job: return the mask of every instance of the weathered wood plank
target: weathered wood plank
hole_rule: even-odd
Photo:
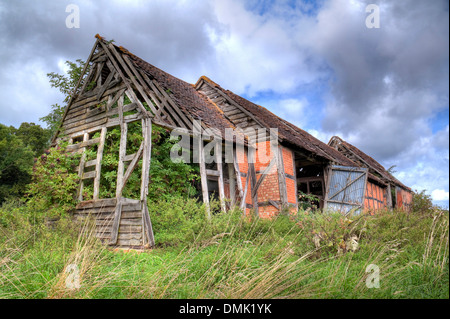
[[[236,176],[236,180],[238,188],[240,199],[241,197],[241,201],[245,201],[244,196],[240,170],[237,158],[237,149],[234,149],[233,156],[233,163]]]
[[[100,99],[107,89],[109,85],[113,79],[115,72],[116,71],[112,70],[106,79],[105,82],[99,90],[96,96],[97,100],[101,100]]]
[[[160,88],[156,84],[158,83],[149,79],[147,75],[143,72],[140,72],[143,78],[151,89],[148,93],[149,93],[153,101],[157,104],[159,108],[158,112],[164,112],[164,108],[169,114],[169,118],[174,118],[170,121],[175,125],[178,125],[179,127],[190,128],[185,123],[186,121],[189,122],[186,118],[184,123],[180,116],[183,117],[184,114],[176,107],[175,110],[160,91]]]
[[[222,160],[222,143],[218,141],[217,141],[215,145],[215,159],[217,166],[218,175],[219,197],[222,212],[226,212],[225,194],[224,189],[223,173]]]
[[[108,199],[90,200],[81,202],[76,205],[76,209],[79,210],[87,208],[91,208],[108,207],[115,207],[116,205],[116,198],[112,198]]]
[[[151,134],[152,128],[150,119],[142,119],[141,123],[142,123],[143,144],[142,157],[142,161],[141,184],[141,189],[140,198],[143,203],[146,199],[148,194],[148,187],[150,167],[151,155],[151,149],[152,145],[151,140]]]
[[[239,113],[231,116],[226,116],[233,122],[235,121],[244,122],[242,119],[245,119],[246,122],[248,118],[246,114],[242,113]]]
[[[256,177],[255,164],[255,149],[253,148],[249,148],[249,160],[248,164],[249,168],[249,173],[251,177],[251,190],[255,189],[257,181]],[[259,217],[258,202],[258,197],[257,192],[254,194],[252,194],[252,203],[255,213],[255,215]]]
[[[132,153],[134,154],[129,154],[124,157],[124,162],[129,162],[133,160],[137,153]]]
[[[82,125],[91,123],[106,118],[105,107],[102,107],[98,109],[97,108],[95,114],[84,115],[83,118],[82,118],[77,121],[71,122],[70,124],[66,124],[65,123],[64,128],[66,131],[80,126]]]
[[[285,174],[283,156],[282,151],[282,147],[280,146],[277,147],[275,144],[271,143],[271,147],[273,150],[274,156],[278,157],[277,158],[276,160],[277,164],[278,178],[279,186],[280,198],[282,205],[282,207],[287,206],[288,203],[287,196],[286,176]]]
[[[73,104],[71,108],[71,110],[81,107],[86,104],[89,103],[98,103],[98,101],[95,95],[92,96],[78,99]],[[105,91],[104,95],[107,96],[112,94],[116,92],[127,88],[126,84],[124,83],[118,85],[118,83],[114,84],[117,86],[112,86],[113,83],[110,83],[110,87],[109,89]]]
[[[207,176],[215,176],[219,177],[220,173],[218,170],[216,170],[206,169],[205,171]]]
[[[159,92],[165,97],[167,101],[177,113],[183,121],[185,125],[183,126],[187,128],[193,127],[192,126],[192,121],[188,119],[186,115],[182,112],[172,99],[156,80],[152,80],[152,82]]]
[[[83,173],[82,178],[83,180],[95,178],[96,174],[96,173],[95,169],[94,171],[86,172]]]
[[[123,189],[132,173],[136,167],[140,158],[142,157],[143,150],[144,146],[144,142],[142,142],[138,151],[133,158],[126,171],[123,177],[121,186],[122,188],[119,193],[121,194],[122,193]],[[124,156],[123,162],[126,162],[126,158]]]
[[[108,119],[107,118],[103,118],[94,122],[78,126],[70,129],[66,129],[65,132],[66,134],[70,134],[78,132],[91,128],[95,127],[100,126],[103,124],[107,123]]]
[[[243,210],[243,214],[245,215],[246,200],[247,194],[248,191],[251,178],[250,173],[250,168],[249,168],[246,175],[246,183],[245,188],[243,192],[242,201],[241,199],[240,209]]]
[[[84,149],[83,147],[83,152],[81,157],[79,166],[78,171],[78,175],[80,178],[81,179],[79,185],[77,195],[78,200],[81,201],[82,201],[83,195],[83,188],[84,186],[83,181],[81,178],[83,175],[84,171],[84,167],[86,159],[85,147]],[[89,138],[89,134],[85,133],[83,136],[83,142],[87,142]]]
[[[133,239],[121,239],[117,241],[117,245],[123,247],[127,247],[140,246],[142,245],[141,240]]]
[[[94,122],[103,118],[109,117],[108,118],[118,114],[118,108],[114,108],[107,111],[105,106],[102,106],[101,108],[90,111],[94,114],[86,114],[78,118],[79,122],[78,122],[65,126],[66,129],[75,127],[78,125]],[[136,110],[137,104],[135,103],[131,103],[123,106],[123,113],[128,112],[135,110]]]
[[[94,138],[80,143],[68,145],[67,148],[68,151],[71,151],[76,150],[82,148],[88,147],[88,146],[96,144],[100,142],[100,138]],[[85,167],[87,167],[86,165]]]
[[[234,176],[234,168],[232,163],[228,163],[227,167],[228,171],[228,179],[229,185],[230,201],[231,207],[234,207],[236,202],[236,184]]]
[[[280,209],[280,205],[278,203],[271,199],[270,200],[269,198],[268,203],[273,206],[277,209]]]
[[[63,121],[61,122],[63,122],[66,116],[74,101],[78,94],[77,91],[84,76],[90,62],[98,46],[99,42],[99,40],[97,39],[87,59],[82,71],[81,70],[80,76],[75,86],[75,89],[72,94],[62,117]],[[52,139],[52,142],[54,142],[57,136],[61,129],[62,125],[60,125],[56,133]]]
[[[124,158],[126,154],[127,132],[128,128],[126,123],[124,123],[123,108],[124,97],[122,95],[118,101],[118,107],[119,123],[121,130],[120,142],[119,149],[119,158],[117,172],[116,195],[117,198],[121,197],[124,185],[123,183],[124,171]]]
[[[121,218],[120,222],[120,226],[137,226],[142,225],[142,218],[128,219]]]
[[[209,196],[207,182],[207,176],[205,164],[204,151],[203,141],[202,141],[201,137],[198,137],[197,141],[198,145],[199,155],[199,162],[201,181],[202,191],[203,201],[206,207],[207,218],[209,219],[211,218],[211,214],[209,204]]]
[[[135,240],[139,240],[140,243],[142,239],[142,233],[140,232],[131,232],[127,233],[121,232],[119,230],[118,239],[119,242],[123,240],[131,240],[131,239]]]
[[[121,221],[121,217],[122,203],[119,199],[118,201],[115,210],[114,220],[112,225],[110,242],[109,243],[113,245],[116,244],[117,240],[118,232]]]
[[[103,153],[105,142],[106,137],[107,129],[105,126],[104,128],[102,128],[99,145],[97,150],[96,167],[96,173],[97,173],[94,180],[93,199],[99,199],[100,186],[101,168],[101,164],[103,156]]]
[[[146,86],[147,86],[144,79],[143,79],[141,75],[135,68],[133,64],[130,60],[128,56],[124,55],[122,55],[123,58],[132,72],[136,77],[141,87],[143,92],[149,90],[145,90]],[[144,93],[142,96],[157,119],[160,119],[159,112],[155,108],[152,102],[148,97],[147,94]]]
[[[233,105],[229,105],[229,106],[223,108],[223,112],[226,114],[235,110],[239,110],[240,111],[237,107]]]
[[[77,117],[81,116],[85,114],[87,110],[86,108],[81,108],[77,109],[72,110],[74,111],[69,111],[63,123],[70,123],[77,120]]]
[[[122,54],[118,53],[117,51],[112,44],[109,44],[108,46],[110,50],[125,71],[125,72],[128,76],[128,78],[133,84],[139,92],[144,98],[144,100],[146,99],[146,95],[141,85],[136,81],[135,77],[128,67],[126,62],[124,60]],[[143,114],[144,114],[144,117],[149,117],[149,113],[140,102],[134,93],[131,87],[131,85],[128,90],[132,96],[135,100],[134,102],[138,103],[138,105],[141,109]]]
[[[153,230],[151,221],[147,205],[145,202],[143,208],[142,212],[143,224],[143,232],[144,244],[147,244],[151,246],[149,247],[153,247],[155,246],[155,242]]]

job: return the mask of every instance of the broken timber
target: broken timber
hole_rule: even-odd
[[[155,243],[152,225],[147,204],[151,156],[151,144],[152,124],[171,130],[182,127],[192,137],[196,137],[193,133],[194,117],[172,98],[169,88],[156,79],[153,74],[139,65],[140,61],[125,49],[107,42],[97,34],[97,39],[63,115],[62,123],[53,140],[54,144],[62,140],[69,140],[68,151],[82,154],[77,170],[80,180],[77,196],[79,202],[74,212],[74,217],[79,220],[93,218],[96,226],[95,235],[105,243],[115,246],[131,248],[153,247]],[[106,141],[109,130],[116,127],[120,127],[120,139],[115,198],[101,198],[101,173]],[[215,143],[215,160],[217,164],[217,170],[206,169],[204,158],[204,141],[210,137],[199,136],[198,141],[203,197],[208,214],[210,216],[207,176],[214,176],[218,179],[221,210],[226,211],[224,180],[222,161],[222,142]],[[128,126],[132,123],[140,123],[142,130],[142,142],[137,151],[132,154],[127,153],[127,144]],[[125,198],[122,195],[131,175],[139,166],[141,171],[140,199]],[[240,172],[235,170],[239,195],[234,201],[242,200],[243,192]],[[93,181],[93,194],[90,199],[85,190],[86,183]],[[86,154],[88,150],[96,150],[96,159],[89,159]],[[207,129],[209,126],[202,122],[200,129]],[[234,161],[230,168],[239,167]],[[125,98],[132,102],[125,105]]]

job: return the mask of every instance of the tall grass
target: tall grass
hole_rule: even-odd
[[[93,235],[92,225],[86,224],[82,233],[69,221],[63,220],[53,229],[41,224],[33,224],[30,218],[16,221],[0,228],[0,298],[252,298],[448,298],[448,234],[449,220],[448,211],[433,209],[426,214],[380,211],[376,215],[345,218],[339,215],[325,215],[300,212],[295,218],[284,216],[271,220],[249,219],[236,212],[215,215],[210,223],[203,224],[192,240],[175,244],[176,240],[170,237],[170,245],[161,244],[155,249],[143,252],[114,250],[99,243]],[[366,270],[371,263],[380,269],[380,288],[369,288],[366,283],[372,274]],[[70,285],[70,265],[76,265],[79,282],[79,289]]]

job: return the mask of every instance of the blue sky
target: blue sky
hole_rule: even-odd
[[[64,60],[87,59],[97,33],[123,46],[150,63],[190,83],[195,83],[201,75],[206,75],[221,85],[263,106],[307,131],[326,143],[333,134],[340,136],[377,160],[387,168],[396,164],[396,177],[415,190],[426,190],[437,204],[448,206],[449,198],[449,48],[449,1],[406,0],[402,1],[342,0],[304,1],[173,0],[50,1],[0,0],[0,94],[9,98],[0,100],[0,123],[17,126],[22,122],[39,122],[39,118],[49,113],[52,103],[62,103],[63,97],[49,86],[46,74],[50,72],[64,72]],[[380,7],[380,28],[368,29],[365,24],[367,5],[373,3]],[[80,29],[68,29],[65,24],[68,13],[64,11],[69,3],[80,7]]]

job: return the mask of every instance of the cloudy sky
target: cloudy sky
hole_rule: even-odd
[[[48,114],[53,103],[62,103],[63,97],[49,85],[46,74],[50,72],[63,73],[65,60],[86,59],[94,43],[96,33],[123,46],[150,63],[192,84],[203,74],[227,88],[257,103],[306,130],[324,142],[334,135],[339,135],[376,159],[387,168],[395,165],[396,177],[415,190],[426,190],[436,203],[448,207],[449,195],[449,1],[404,0],[400,1],[364,0],[275,1],[265,0],[207,0],[195,1],[147,0],[48,1],[0,0],[0,123],[17,127],[23,122],[39,123],[39,118]],[[65,10],[70,3],[79,6],[80,28],[67,28],[66,20],[70,13]],[[371,12],[365,12],[368,4],[376,4],[379,9],[379,28],[367,28],[366,21]]]

